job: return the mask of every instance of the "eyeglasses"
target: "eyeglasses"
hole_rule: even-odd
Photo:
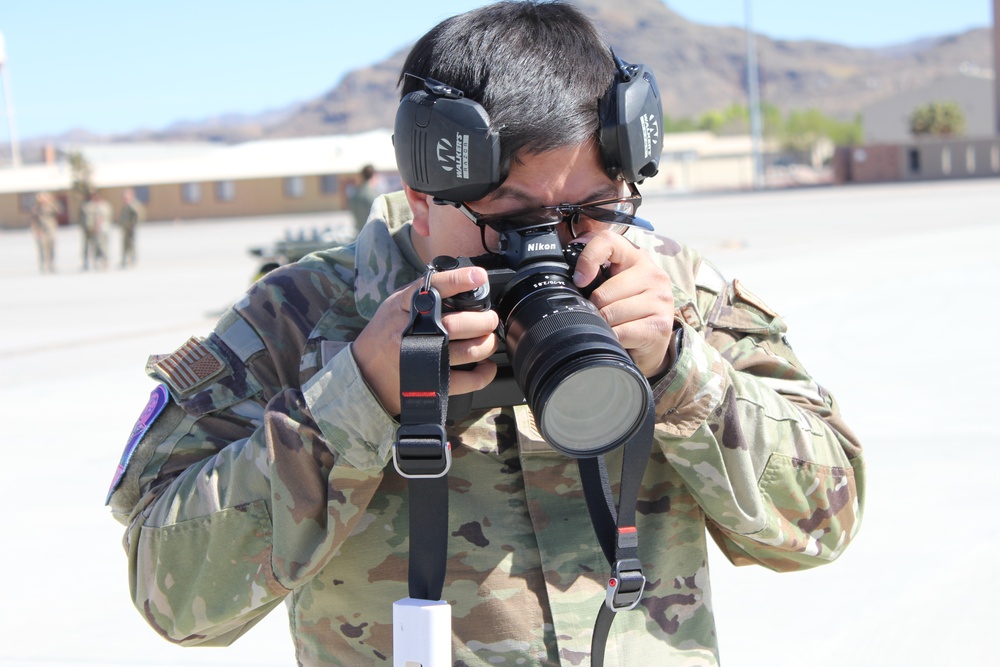
[[[581,204],[563,204],[539,207],[498,214],[479,214],[463,203],[458,205],[459,210],[482,230],[483,247],[488,249],[484,230],[489,227],[501,234],[512,231],[522,231],[566,223],[573,238],[595,229],[594,223],[602,223],[596,227],[622,234],[630,227],[637,227],[650,231],[654,229],[651,223],[643,219],[634,216],[643,199],[634,183],[628,183],[629,195],[624,197]]]

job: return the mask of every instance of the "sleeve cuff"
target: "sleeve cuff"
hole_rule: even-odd
[[[660,430],[677,437],[690,437],[706,420],[711,413],[720,406],[729,386],[729,379],[725,369],[725,363],[715,349],[710,346],[687,324],[681,324],[681,336],[677,340],[676,360],[668,373],[653,387],[655,408]]]
[[[303,387],[303,393],[312,415],[333,452],[360,470],[380,471],[387,464],[391,454],[391,448],[398,425],[385,410],[362,377],[354,359],[350,345],[338,353],[312,378]]]

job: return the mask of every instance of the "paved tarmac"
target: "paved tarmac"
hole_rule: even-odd
[[[868,510],[858,539],[837,563],[807,572],[778,575],[759,568],[734,568],[714,551],[710,563],[723,664],[734,667],[992,665],[1000,583],[995,563],[1000,546],[997,398],[1000,265],[1000,179],[976,181],[649,198],[641,211],[664,234],[693,245],[785,316],[796,351],[818,380],[836,395],[849,422],[866,446],[869,476]],[[171,351],[192,334],[206,334],[218,313],[241,294],[257,267],[246,248],[278,239],[285,231],[347,225],[342,214],[148,224],[138,232],[139,265],[134,269],[80,272],[78,230],[59,230],[56,275],[38,275],[31,235],[24,231],[0,233],[0,407],[4,429],[0,477],[0,572],[4,573],[0,665],[75,666],[294,665],[284,610],[277,610],[231,647],[180,649],[153,633],[130,604],[121,529],[102,502],[128,433],[154,384],[142,373],[147,354]]]

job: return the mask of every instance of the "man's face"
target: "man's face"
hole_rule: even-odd
[[[592,141],[574,146],[561,148],[535,155],[522,155],[512,164],[509,176],[500,187],[481,200],[466,203],[470,209],[481,215],[512,213],[543,206],[584,203],[612,199],[623,195],[623,184],[610,178],[604,170],[597,147]],[[439,255],[474,256],[484,252],[479,228],[460,211],[452,206],[432,204],[432,197],[407,190],[414,216],[414,244],[423,261],[427,262]],[[564,244],[571,240],[571,234],[564,223],[558,228]],[[496,248],[496,232],[487,228],[487,244]]]

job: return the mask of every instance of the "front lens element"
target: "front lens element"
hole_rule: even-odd
[[[551,380],[556,386],[542,392],[548,398],[540,407],[539,426],[544,438],[559,450],[572,456],[594,456],[622,445],[631,437],[645,415],[647,406],[646,389],[641,377],[622,362],[609,359],[597,360],[584,357]]]

